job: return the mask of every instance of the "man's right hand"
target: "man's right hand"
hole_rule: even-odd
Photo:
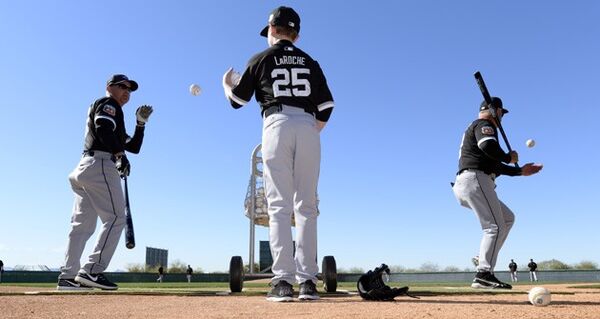
[[[240,74],[233,70],[233,68],[229,68],[225,73],[223,76],[222,83],[225,90],[231,90],[237,86],[240,80],[241,76]]]
[[[125,154],[124,154],[116,158],[116,167],[121,177],[129,176],[130,170],[130,163],[127,158]]]
[[[522,171],[522,176],[529,176],[538,173],[543,167],[543,165],[541,164],[528,163],[521,167]]]

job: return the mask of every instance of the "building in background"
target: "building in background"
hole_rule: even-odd
[[[159,266],[168,267],[168,250],[166,249],[154,248],[150,247],[146,247],[146,267],[148,268],[161,267]]]

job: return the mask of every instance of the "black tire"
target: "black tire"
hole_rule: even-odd
[[[336,292],[337,288],[337,270],[335,258],[332,256],[324,256],[322,264],[322,268],[323,286],[325,291],[331,293]]]
[[[229,283],[231,292],[241,292],[243,287],[244,274],[243,261],[241,256],[233,256],[230,261],[229,274]]]

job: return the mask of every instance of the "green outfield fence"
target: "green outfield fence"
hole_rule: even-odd
[[[57,282],[59,271],[5,271],[2,276],[2,283],[42,283]],[[112,281],[119,282],[155,282],[158,277],[158,273],[142,273],[120,272],[106,272],[107,277]],[[192,282],[229,282],[229,275],[225,273],[215,273],[213,274],[192,274]],[[166,273],[163,278],[163,282],[187,282],[186,274],[182,273],[178,273],[174,274]]]
[[[395,273],[390,275],[390,281],[410,283],[423,282],[471,282],[475,272],[433,272],[431,273]],[[550,271],[538,271],[538,280],[550,282],[600,282],[600,270],[554,270]],[[5,271],[2,276],[2,283],[45,283],[56,282],[59,272],[55,271]],[[112,281],[119,282],[155,282],[158,277],[157,273],[106,272],[106,274]],[[226,273],[208,273],[206,274],[192,274],[192,282],[229,282],[229,275]],[[164,277],[163,282],[187,282],[186,274],[180,273],[167,273]],[[337,278],[338,282],[356,282],[361,274],[337,274]],[[503,271],[495,273],[498,278],[503,281],[510,282],[509,272]],[[529,271],[520,271],[518,274],[519,281],[525,282],[529,280]]]

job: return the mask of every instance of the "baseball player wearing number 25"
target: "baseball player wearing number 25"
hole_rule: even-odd
[[[463,136],[459,157],[459,170],[453,188],[454,193],[460,204],[465,207],[473,210],[479,219],[484,234],[480,244],[479,263],[477,267],[477,273],[470,287],[484,289],[512,289],[512,285],[499,281],[494,274],[494,270],[497,260],[498,254],[504,243],[514,222],[514,214],[497,196],[495,189],[495,178],[500,175],[519,176],[517,175],[528,176],[539,172],[543,166],[539,164],[528,163],[521,167],[511,166],[503,163],[518,163],[518,154],[515,150],[507,153],[501,149],[498,139],[498,122],[508,110],[504,109],[500,98],[492,97],[492,109],[484,100],[479,109],[479,118],[470,124]],[[491,116],[494,110],[498,116]]]
[[[272,288],[266,298],[271,301],[292,301],[294,280],[300,284],[299,300],[319,300],[316,287],[318,268],[316,260],[317,254],[317,188],[320,165],[320,134],[332,112],[334,103],[324,75],[318,63],[294,45],[300,30],[300,16],[291,8],[282,6],[275,9],[269,17],[268,24],[260,34],[267,37],[269,48],[252,57],[241,77],[237,80],[231,68],[223,76],[224,93],[233,107],[237,109],[248,103],[253,94],[260,105],[263,119],[262,144],[263,174],[268,205],[270,246],[273,257],[272,269],[274,276],[271,282]],[[294,259],[291,226],[292,213],[296,222],[296,254]]]

